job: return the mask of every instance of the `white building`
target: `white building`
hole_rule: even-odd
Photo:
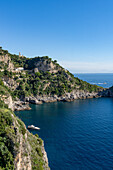
[[[16,71],[21,71],[25,69],[23,67],[19,67],[14,70]]]

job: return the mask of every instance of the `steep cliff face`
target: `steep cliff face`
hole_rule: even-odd
[[[20,84],[18,83],[13,79],[15,78],[11,78],[7,76],[3,76],[5,77],[2,77],[2,80],[5,86],[6,86],[13,91],[14,89],[15,91],[18,86]]]
[[[34,72],[43,71],[44,72],[49,71],[50,73],[54,73],[59,72],[57,71],[61,69],[61,67],[59,67],[56,63],[46,56],[47,57],[37,57],[26,60],[26,66],[25,64],[26,67],[25,68],[30,70],[34,70]]]
[[[30,133],[26,128],[24,124],[20,119],[16,117],[12,111],[8,109],[1,108],[0,111],[0,154],[0,169],[10,169],[23,170],[23,169],[27,170],[36,169],[38,170],[43,169],[49,170],[48,161],[46,153],[44,149],[43,141],[38,137],[38,135],[35,136]]]

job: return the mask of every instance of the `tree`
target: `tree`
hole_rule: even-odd
[[[54,63],[57,63],[57,60],[54,60]]]

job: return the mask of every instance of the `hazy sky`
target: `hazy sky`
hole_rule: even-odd
[[[28,57],[38,56],[42,56],[47,55],[56,60],[66,68],[74,73],[79,72],[113,72],[113,0],[0,0],[0,45],[5,49],[9,50],[9,52],[18,54],[20,52]]]

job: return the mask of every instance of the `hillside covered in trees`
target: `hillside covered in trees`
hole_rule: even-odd
[[[93,92],[96,93],[102,90],[102,88],[98,86],[94,85],[92,85],[84,81],[83,81],[76,77],[67,70],[62,67],[58,64],[56,60],[52,61],[52,59],[47,56],[31,58],[28,58],[24,56],[19,55],[11,54],[6,50],[3,50],[1,46],[0,49],[0,78],[4,83],[10,90],[9,90],[13,98],[24,98],[30,96],[57,96],[59,97],[64,96],[69,93],[78,91],[83,91],[88,94]]]

